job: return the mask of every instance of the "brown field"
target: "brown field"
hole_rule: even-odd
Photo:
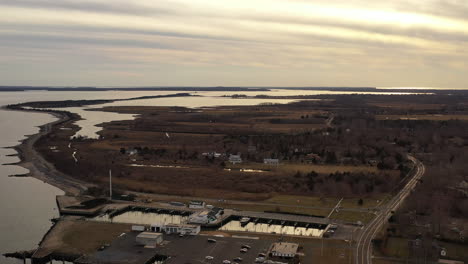
[[[408,258],[411,260],[410,254],[410,250],[408,244],[409,239],[397,237],[389,237],[386,243],[385,252],[381,252],[377,251],[378,254],[390,257],[400,258],[404,260]],[[468,253],[466,245],[454,243],[438,241],[438,245],[446,249],[448,259],[463,260],[468,260]]]
[[[334,219],[341,220],[355,223],[359,221],[365,224],[371,221],[375,216],[374,214],[370,213],[361,212],[343,211],[339,211],[337,214],[336,212],[329,218]]]
[[[321,165],[309,164],[287,163],[282,163],[278,166],[274,165],[268,165],[260,163],[243,163],[233,165],[229,164],[226,166],[227,168],[242,169],[249,169],[256,170],[271,171],[283,173],[300,172],[307,173],[313,171],[319,173],[323,173],[328,174],[338,172],[371,172],[375,173],[379,171],[376,167],[368,166],[358,166],[336,165]]]
[[[116,224],[102,223],[90,221],[62,220],[56,224],[50,233],[45,238],[42,244],[40,251],[46,253],[54,252],[56,254],[66,254],[77,255],[93,253],[100,247],[105,244],[109,244],[122,233],[130,231],[130,225],[122,224]]]
[[[468,115],[446,115],[438,114],[436,115],[376,115],[376,119],[379,120],[425,120],[438,121],[459,120],[467,121],[468,119]]]
[[[103,186],[106,193],[108,178],[108,170],[112,167],[114,188],[124,191],[235,200],[265,200],[279,195],[318,196],[328,195],[339,199],[343,196],[352,197],[356,190],[360,193],[367,192],[365,196],[374,194],[365,189],[366,183],[374,174],[387,182],[398,178],[397,171],[378,170],[377,167],[368,165],[364,159],[354,159],[348,163],[342,163],[337,157],[331,164],[325,163],[327,153],[357,152],[356,146],[347,143],[345,148],[335,137],[324,140],[322,132],[315,131],[331,126],[327,122],[330,112],[318,109],[313,102],[309,105],[238,106],[194,109],[178,107],[107,107],[104,111],[139,114],[139,118],[131,121],[117,121],[104,124],[100,134],[103,138],[99,140],[72,140],[72,148],[68,148],[69,140],[72,130],[56,130],[37,144],[38,150],[60,170],[72,176]],[[228,162],[229,154],[242,153],[243,164],[232,165]],[[319,150],[324,159],[318,162],[305,159],[306,155]],[[281,161],[279,166],[264,165],[263,158],[279,157]],[[212,152],[223,153],[220,158],[209,158],[202,154]],[[320,174],[315,183],[306,175],[314,171]],[[331,174],[346,172],[360,174],[356,176],[336,176]],[[140,149],[138,154],[131,155],[125,152],[135,148]],[[334,184],[334,177],[341,177],[339,185]],[[324,214],[311,209],[308,214]],[[77,163],[73,160],[72,154],[76,150]],[[48,146],[56,146],[56,151],[51,151]],[[64,125],[76,130],[72,123]],[[252,145],[257,147],[253,152],[249,149]],[[250,169],[255,171],[244,171],[240,169]],[[288,211],[293,209],[279,208]]]
[[[418,103],[416,104],[412,102],[384,102],[386,103],[380,102],[376,103],[378,102],[372,103],[372,102],[368,104],[370,105],[385,108],[403,109],[408,110],[439,110],[446,106],[445,104],[438,104]]]

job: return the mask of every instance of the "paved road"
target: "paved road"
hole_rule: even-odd
[[[424,165],[413,156],[408,155],[408,157],[415,165],[415,171],[412,177],[398,194],[391,199],[386,205],[369,224],[365,226],[358,237],[356,248],[355,261],[356,264],[372,264],[372,240],[391,216],[393,212],[397,210],[415,187],[423,175],[424,175],[425,169]]]

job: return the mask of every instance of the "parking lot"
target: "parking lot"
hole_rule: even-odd
[[[166,263],[171,264],[202,263],[221,263],[225,260],[233,261],[236,258],[241,257],[243,263],[254,263],[259,253],[266,253],[266,252],[273,241],[265,240],[242,238],[202,236],[188,236],[184,237],[172,236],[166,236],[165,239],[169,243],[158,249],[158,253],[171,257]],[[240,252],[243,245],[250,247],[245,253]],[[217,242],[209,242],[208,239],[213,239]],[[207,259],[207,255],[213,258],[214,259]]]

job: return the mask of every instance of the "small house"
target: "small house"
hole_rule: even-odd
[[[189,208],[194,209],[200,209],[205,208],[206,203],[202,201],[190,201],[189,204]]]
[[[305,155],[305,159],[307,162],[320,163],[322,162],[322,159],[318,154],[312,153]]]
[[[257,150],[256,146],[251,145],[249,146],[248,147],[248,152],[251,153],[255,153]]]
[[[271,165],[279,165],[279,159],[271,159],[267,158],[263,160],[264,162],[264,164]]]
[[[229,157],[229,162],[231,162],[233,164],[242,163],[242,160],[240,155],[235,155],[231,154]]]

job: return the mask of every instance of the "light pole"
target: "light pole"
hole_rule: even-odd
[[[112,200],[112,171],[113,170],[109,169],[109,199]]]

